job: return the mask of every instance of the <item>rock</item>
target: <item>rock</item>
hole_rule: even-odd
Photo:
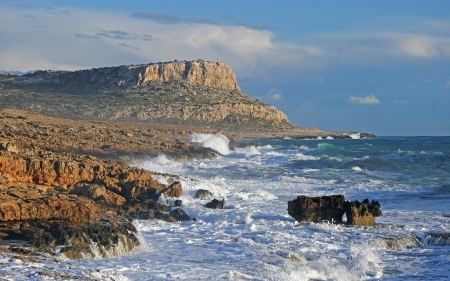
[[[92,200],[97,201],[103,200],[105,203],[115,205],[122,205],[126,202],[125,198],[115,193],[108,190],[103,186],[98,185],[96,184],[80,183],[76,184],[70,192],[70,194],[74,194],[92,199]]]
[[[182,187],[180,182],[176,181],[171,184],[160,193],[164,193],[167,197],[178,197],[182,196],[183,190],[182,192]]]
[[[375,225],[375,217],[383,215],[380,209],[380,204],[376,201],[369,202],[369,199],[364,199],[362,203],[355,201],[351,202],[347,201],[345,202],[344,207],[346,213],[347,219],[347,224],[356,225]]]
[[[261,146],[261,143],[259,142],[250,142],[248,145],[248,146],[259,147]]]
[[[169,213],[170,216],[174,218],[178,221],[184,221],[191,220],[191,219],[182,209],[178,208]]]
[[[213,199],[213,195],[210,191],[203,189],[199,189],[196,193],[194,199],[205,200],[211,200],[212,197]]]
[[[207,203],[206,206],[207,208],[216,209],[226,209],[225,199],[224,199],[220,201],[216,199],[211,200],[213,201]]]
[[[14,143],[4,141],[6,142],[0,142],[0,150],[8,151],[9,152],[18,153],[19,151],[17,147]]]
[[[341,223],[344,212],[347,217],[347,224],[354,225],[375,225],[375,217],[383,215],[380,209],[380,204],[376,201],[369,202],[367,198],[361,203],[357,201],[350,202],[345,200],[344,195],[332,195],[330,196],[312,197],[302,196],[298,196],[297,199],[288,202],[288,214],[300,222],[308,221],[317,223],[320,222],[325,221],[333,223]]]
[[[288,214],[296,219],[297,221],[302,222],[306,221],[313,222],[318,222],[327,221],[335,223],[341,223],[344,212],[344,205],[345,199],[343,195],[332,195],[330,196],[312,197],[302,196],[298,196],[297,199],[288,202]]]
[[[154,214],[155,219],[164,220],[162,221],[171,222],[176,222],[177,220],[173,217],[168,214],[165,214],[159,211],[156,211]]]
[[[140,212],[139,212],[137,216],[138,219],[146,220],[155,219],[155,215],[154,211],[144,210]]]
[[[27,241],[27,245],[32,247],[36,250],[53,254],[57,246],[62,246],[60,252],[70,259],[97,258],[102,258],[120,255],[131,251],[140,244],[136,234],[136,230],[131,222],[122,218],[103,217],[80,223],[75,223],[68,221],[45,221],[39,220],[23,222],[17,222],[14,227],[8,226],[4,223],[0,223],[0,227],[8,236],[3,238],[3,242],[10,240],[20,240]]]
[[[179,207],[182,206],[182,200],[178,200],[180,199],[174,201],[174,206],[175,206]]]

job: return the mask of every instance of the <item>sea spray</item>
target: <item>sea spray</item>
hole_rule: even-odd
[[[215,150],[224,155],[226,155],[230,153],[229,144],[230,142],[228,138],[221,134],[208,134],[194,133],[189,137],[187,141],[199,143],[201,146],[210,148]]]

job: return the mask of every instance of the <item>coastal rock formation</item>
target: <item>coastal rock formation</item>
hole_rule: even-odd
[[[346,213],[347,219],[347,224],[356,225],[375,225],[375,218],[382,215],[380,208],[380,204],[376,201],[369,202],[369,199],[364,199],[363,202],[355,201],[351,202],[347,201],[345,202],[344,207]]]
[[[347,224],[354,225],[375,225],[375,217],[382,215],[378,201],[369,202],[368,198],[362,202],[356,201],[348,202],[343,195],[332,195],[330,196],[312,197],[302,196],[298,196],[297,199],[288,202],[288,214],[300,222],[308,221],[317,223],[325,221],[332,223],[342,223],[342,218],[345,212],[347,218]]]
[[[207,203],[206,206],[207,208],[216,209],[226,209],[226,206],[225,199],[220,200],[214,199],[213,200]]]
[[[343,195],[332,195],[330,196],[312,197],[302,196],[298,196],[297,199],[288,202],[288,214],[293,217],[300,222],[304,221],[319,222],[326,221],[334,223],[341,223],[344,212],[344,205],[345,199]]]
[[[138,213],[155,206],[155,202],[161,191],[174,195],[181,195],[182,188],[179,182],[175,182],[166,189],[164,185],[153,179],[153,175],[161,177],[172,175],[157,174],[141,169],[133,168],[116,161],[104,161],[92,156],[83,156],[25,149],[16,152],[0,151],[0,240],[26,240],[24,247],[31,247],[36,250],[53,253],[58,246],[61,253],[70,258],[101,258],[126,254],[141,245],[133,225],[125,216]],[[169,221],[175,221],[185,219],[187,215],[180,210],[170,215]],[[166,215],[156,211],[154,218]]]

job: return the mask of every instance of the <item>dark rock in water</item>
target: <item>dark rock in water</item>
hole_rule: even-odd
[[[177,209],[170,212],[169,215],[174,218],[178,221],[184,221],[191,220],[191,219],[182,209],[178,208]]]
[[[174,206],[178,206],[176,207],[182,206],[182,200],[175,200],[174,202]]]
[[[347,219],[347,224],[356,225],[375,225],[375,217],[383,215],[380,209],[380,204],[376,201],[369,202],[368,198],[362,202],[356,201],[350,202],[345,200],[344,195],[332,195],[330,196],[312,197],[302,196],[298,196],[297,199],[288,202],[288,214],[300,222],[306,221],[313,222],[319,222],[326,221],[334,223],[341,223],[343,214],[346,213]]]
[[[260,147],[261,145],[261,143],[259,142],[251,142],[247,145],[249,146]]]
[[[345,202],[344,207],[346,213],[347,219],[347,224],[356,225],[375,225],[375,217],[383,215],[380,209],[380,204],[376,201],[369,202],[369,199],[364,199],[362,203],[355,201],[351,202],[347,201]]]
[[[450,233],[428,233],[427,235],[426,233],[425,240],[426,244],[432,246],[450,246]]]
[[[156,202],[154,210],[155,209],[157,211],[169,211],[171,210],[171,206],[166,205],[157,203]]]
[[[154,214],[155,219],[164,220],[162,221],[171,222],[176,222],[177,220],[173,217],[168,214],[165,214],[159,211],[156,211]]]
[[[288,202],[288,214],[293,217],[300,222],[306,221],[313,222],[321,222],[325,220],[331,222],[338,223],[342,222],[342,218],[344,213],[344,205],[345,199],[343,195],[332,195],[330,196],[312,197],[302,196],[298,196],[297,199]]]
[[[154,211],[142,210],[144,211],[142,211],[137,214],[137,218],[139,219],[146,220],[155,219],[155,216]]]
[[[207,200],[211,200],[209,199],[213,198],[213,194],[210,191],[203,189],[199,189],[196,194],[194,198],[194,199]]]
[[[57,246],[62,246],[60,252],[70,259],[99,258],[118,256],[122,253],[129,252],[135,247],[141,245],[136,235],[136,230],[131,222],[123,218],[103,218],[80,223],[38,220],[26,222],[8,223],[8,227],[5,223],[1,223],[3,230],[8,236],[2,239],[6,242],[11,239],[27,241],[27,246],[41,252],[54,253]]]
[[[383,237],[382,239],[385,244],[384,246],[388,249],[397,250],[402,250],[413,247],[419,246],[421,245],[420,240],[419,238],[415,236],[401,235],[392,235],[387,237]]]
[[[206,206],[207,208],[216,209],[226,209],[225,199],[224,201],[224,199],[220,201],[216,199],[211,200],[213,201],[207,203]]]

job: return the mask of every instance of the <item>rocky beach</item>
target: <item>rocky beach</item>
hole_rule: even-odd
[[[137,66],[126,66],[67,72],[40,71],[22,76],[1,73],[0,98],[0,223],[1,251],[8,257],[25,261],[37,261],[43,259],[94,259],[123,256],[143,251],[147,246],[133,223],[133,219],[156,219],[168,222],[191,220],[190,215],[183,211],[183,186],[178,175],[130,167],[162,155],[171,161],[213,160],[224,156],[219,150],[192,140],[192,135],[225,137],[225,153],[250,146],[259,146],[260,142],[244,143],[243,139],[251,138],[276,139],[333,139],[374,138],[374,135],[356,132],[332,132],[293,126],[283,113],[272,106],[264,104],[242,93],[230,68],[226,64],[200,61],[163,63]],[[199,190],[210,194],[211,201],[204,207],[226,209],[225,199],[218,200],[207,190]],[[200,194],[198,200],[206,200]]]

